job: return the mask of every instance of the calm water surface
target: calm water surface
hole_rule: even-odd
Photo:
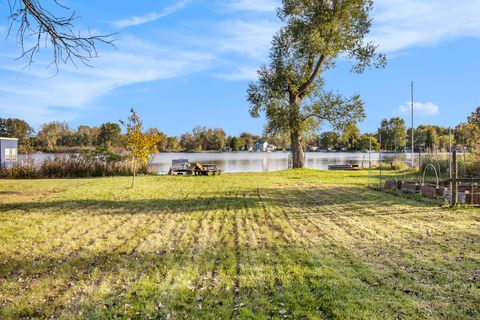
[[[283,170],[288,168],[288,164],[289,152],[273,152],[269,153],[257,152],[226,152],[224,153],[159,153],[153,155],[150,166],[160,174],[164,174],[169,171],[173,159],[187,159],[192,163],[199,162],[216,164],[221,169],[228,173],[249,172],[262,172]],[[358,164],[368,168],[369,153],[353,152],[306,152],[306,168],[322,170],[327,170],[329,164]],[[68,154],[44,154],[28,155],[37,163],[47,159],[52,159],[56,157],[68,157]],[[378,163],[380,153],[371,153],[370,158],[373,163]],[[394,154],[382,154],[382,159],[387,160],[393,160]],[[25,158],[25,156],[20,156],[20,160]],[[397,155],[400,157],[405,155]]]

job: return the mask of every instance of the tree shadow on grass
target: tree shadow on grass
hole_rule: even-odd
[[[14,191],[4,191],[0,190],[0,195],[14,195],[21,194],[20,192]]]
[[[235,195],[220,195],[213,193],[204,193],[198,192],[196,198],[187,198],[167,199],[161,198],[114,200],[110,199],[100,200],[92,199],[56,200],[46,200],[34,202],[17,202],[0,204],[0,211],[5,213],[21,211],[31,212],[40,211],[67,211],[86,210],[95,211],[95,214],[123,214],[127,212],[160,213],[167,210],[182,213],[188,213],[201,211],[205,212],[219,210],[239,210],[247,206],[251,208],[260,208],[267,203],[287,208],[293,208],[297,211],[306,211],[310,212],[316,208],[332,206],[340,206],[345,210],[336,213],[351,214],[356,214],[359,208],[371,208],[407,206],[413,208],[429,208],[427,204],[410,199],[403,199],[392,195],[375,192],[363,187],[342,186],[340,187],[303,188],[277,188],[247,189],[239,192]],[[377,214],[388,214],[388,212],[380,212]],[[376,215],[370,211],[369,215]]]
[[[36,317],[41,318],[56,317],[115,318],[185,318],[231,318],[237,316],[244,318],[284,318],[396,318],[420,317],[418,306],[432,304],[416,294],[421,289],[406,287],[412,285],[411,275],[394,266],[387,264],[381,266],[391,272],[381,279],[354,249],[343,248],[340,243],[319,242],[308,249],[299,241],[277,238],[256,247],[232,241],[233,226],[222,231],[208,233],[213,238],[227,237],[225,241],[218,240],[218,246],[202,246],[193,254],[193,240],[185,240],[192,247],[163,247],[158,250],[135,250],[125,243],[129,241],[142,241],[135,232],[129,232],[124,240],[113,246],[107,238],[100,240],[101,249],[93,250],[81,247],[63,256],[55,253],[54,249],[33,261],[27,253],[13,254],[0,263],[0,285],[4,298],[0,302],[0,318]],[[0,212],[59,211],[63,214],[79,211],[83,214],[102,215],[148,214],[161,216],[165,213],[189,215],[195,212],[220,212],[214,219],[230,215],[229,222],[238,221],[238,215],[265,213],[258,226],[271,228],[274,224],[266,221],[271,215],[264,212],[271,210],[280,215],[282,210],[288,214],[288,219],[300,219],[313,215],[341,215],[370,216],[408,213],[410,209],[426,207],[413,201],[404,201],[394,196],[380,194],[361,187],[342,186],[315,188],[282,188],[244,189],[235,194],[219,195],[208,193],[197,193],[198,198],[176,199],[88,200],[60,200],[0,205]],[[458,291],[465,299],[444,313],[473,304],[475,291],[471,294]],[[370,208],[382,207],[389,209],[371,213],[360,211],[363,206]],[[426,278],[431,286],[448,286],[436,278]],[[426,260],[417,260],[417,267],[429,270]],[[287,226],[278,225],[271,235],[282,233]],[[181,234],[179,222],[172,235]],[[239,230],[245,236],[253,226]],[[393,257],[401,257],[403,252],[399,249]],[[8,301],[20,298],[15,305]],[[108,291],[104,289],[105,282],[110,286]],[[401,209],[407,202],[408,210]],[[131,229],[136,232],[140,225]]]
[[[330,252],[328,248],[312,251],[296,245],[280,248],[261,248],[237,247],[233,245],[219,248],[202,248],[193,259],[190,252],[177,249],[159,253],[145,252],[140,253],[98,252],[87,251],[58,263],[58,257],[44,257],[41,262],[42,266],[28,266],[28,261],[15,261],[33,271],[42,268],[44,272],[23,275],[22,289],[16,294],[24,296],[19,304],[6,304],[0,313],[4,317],[36,317],[41,318],[82,316],[90,319],[121,318],[143,319],[152,318],[231,318],[237,315],[243,318],[259,317],[268,318],[301,317],[320,318],[393,318],[397,316],[417,314],[412,296],[392,289],[388,283],[376,276],[374,271],[344,248],[335,248],[335,252]],[[3,278],[7,282],[17,282],[16,276]],[[101,288],[108,281],[109,291],[104,293]],[[240,266],[239,271],[231,267],[238,262]],[[68,300],[63,297],[70,294],[75,298]],[[33,300],[27,297],[32,294],[37,295]],[[46,286],[39,291],[40,282]],[[49,279],[48,284],[41,279]]]

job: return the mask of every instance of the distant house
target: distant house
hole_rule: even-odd
[[[274,151],[276,150],[276,146],[273,145],[264,140],[260,140],[255,143],[253,147],[253,151],[258,151],[263,152]]]
[[[18,139],[14,138],[12,138],[0,137],[0,165],[3,166],[7,166],[17,162],[18,152]]]
[[[266,151],[266,150],[268,146],[268,142],[264,140],[260,140],[256,142],[255,143],[253,147],[253,151],[258,151],[262,152]]]
[[[275,145],[269,144],[268,145],[266,151],[275,151],[277,148]]]

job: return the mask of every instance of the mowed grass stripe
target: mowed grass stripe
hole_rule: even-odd
[[[35,252],[33,254],[27,253],[24,256],[24,260],[19,260],[15,258],[2,265],[3,278],[8,278],[14,280],[8,283],[17,285],[12,289],[17,291],[27,290],[34,286],[36,281],[51,277],[58,270],[67,265],[79,255],[89,244],[92,245],[96,236],[100,238],[104,238],[109,234],[115,234],[116,230],[125,224],[134,215],[130,215],[122,220],[110,219],[105,220],[101,217],[94,216],[92,221],[86,220],[90,223],[80,223],[73,233],[60,238],[61,241],[55,246],[44,251],[43,254]],[[49,235],[45,234],[45,238],[49,239]]]
[[[162,213],[160,214],[140,214],[140,219],[144,219],[135,230],[135,236],[123,246],[122,251],[114,252],[118,254],[120,259],[106,259],[104,268],[98,272],[98,276],[86,283],[73,287],[70,291],[59,298],[57,304],[61,307],[65,305],[73,304],[71,308],[56,310],[57,315],[64,315],[72,316],[80,311],[83,304],[89,304],[94,305],[96,301],[100,299],[105,295],[115,293],[119,285],[124,289],[129,287],[135,282],[148,270],[147,266],[138,263],[138,248],[145,242],[147,237],[158,230],[164,224],[168,214]],[[127,278],[123,270],[133,270],[127,273],[128,276],[134,276],[134,279]],[[100,301],[97,305],[102,305]]]
[[[108,262],[115,257],[113,253],[121,254],[121,250],[128,244],[129,240],[135,241],[136,237],[135,233],[130,231],[137,229],[145,218],[140,215],[130,214],[124,219],[111,219],[116,222],[107,227],[98,240],[89,237],[89,233],[85,234],[80,240],[88,240],[85,246],[79,244],[78,247],[66,254],[68,258],[63,262],[56,263],[53,261],[48,268],[48,273],[43,277],[36,278],[28,283],[28,288],[32,294],[23,295],[20,301],[14,300],[9,308],[18,309],[18,305],[27,305],[28,307],[21,311],[24,313],[39,317],[43,317],[46,315],[38,312],[40,310],[44,310],[48,313],[52,312],[55,307],[54,301],[57,297],[62,295],[73,286],[77,286],[81,283],[86,280],[93,282],[98,281],[98,277],[101,272],[101,268],[108,269]],[[50,280],[53,276],[54,281],[50,285]]]
[[[479,231],[480,214],[478,210],[448,210],[366,189],[367,172],[321,172],[306,170],[263,174],[238,174],[215,177],[139,177],[136,189],[128,189],[129,178],[115,178],[61,181],[49,180],[23,182],[22,193],[2,194],[0,200],[0,220],[6,222],[0,237],[7,245],[0,249],[0,318],[11,319],[34,317],[105,319],[250,318],[332,319],[384,319],[407,318],[476,319],[479,312],[480,290],[473,277],[480,264]],[[10,190],[16,181],[2,181],[2,189]],[[23,243],[26,248],[16,249],[16,243]]]

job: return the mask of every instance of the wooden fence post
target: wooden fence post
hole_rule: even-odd
[[[457,182],[458,176],[457,155],[457,151],[456,144],[454,147],[452,161],[452,176],[451,187],[452,185],[451,192],[451,208],[455,207],[458,203],[458,180]]]

